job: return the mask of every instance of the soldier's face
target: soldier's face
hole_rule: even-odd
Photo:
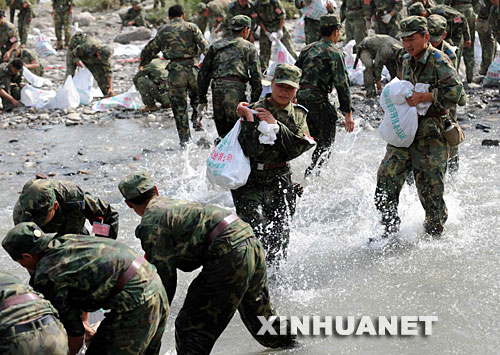
[[[414,33],[414,34],[402,38],[402,42],[404,47],[409,54],[409,55],[418,59],[423,52],[428,46],[429,38],[429,33],[424,34],[420,33]]]
[[[298,89],[294,87],[287,84],[280,83],[276,83],[273,81],[271,86],[272,90],[272,99],[280,105],[286,105],[292,101],[296,94],[297,90]]]
[[[239,5],[242,7],[246,6],[248,4],[248,0],[238,0]]]
[[[443,41],[446,35],[445,33],[438,41],[434,42],[430,41],[432,42],[430,42],[433,47],[439,47]]]

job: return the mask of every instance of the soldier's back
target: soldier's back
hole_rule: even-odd
[[[157,36],[157,44],[167,59],[186,57],[186,55],[196,56],[198,50],[195,40],[195,35],[196,31],[199,31],[197,25],[189,22],[177,19],[174,20],[162,27]]]

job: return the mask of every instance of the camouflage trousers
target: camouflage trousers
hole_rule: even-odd
[[[159,292],[142,305],[130,311],[124,312],[118,312],[112,311],[106,314],[104,319],[101,323],[86,352],[87,355],[102,355],[107,354],[111,355],[140,354],[159,354],[161,346],[161,341],[166,325],[169,312],[169,306],[167,296],[163,287],[161,287]],[[153,282],[157,282],[162,283],[158,275]]]
[[[382,222],[388,233],[399,231],[400,219],[397,212],[400,192],[409,173],[413,172],[420,201],[425,210],[425,231],[434,236],[439,236],[442,232],[448,215],[446,205],[443,198],[444,192],[444,181],[449,153],[448,145],[443,136],[438,137],[416,138],[409,148],[399,148],[388,144],[386,154],[378,169],[377,178],[377,185],[375,195],[375,204],[382,216]]]
[[[259,39],[260,49],[260,62],[262,71],[267,70],[271,56],[272,43],[267,36],[262,32]],[[292,43],[291,38],[289,33],[285,27],[283,27],[283,38],[281,38],[281,42],[287,49],[294,59],[298,59]],[[270,28],[267,30],[271,32]]]
[[[345,28],[345,38],[344,43],[348,43],[349,41],[354,39],[356,42],[356,47],[368,34],[364,16],[363,11],[360,10],[356,11],[348,11],[346,15]]]
[[[282,260],[286,259],[290,235],[290,225],[291,219],[295,212],[296,204],[296,192],[293,184],[291,180],[291,173],[288,167],[278,169],[259,171],[252,169],[251,173],[246,184],[235,190],[231,190],[233,201],[238,216],[243,220],[251,225],[255,234],[262,243],[266,252],[266,258],[268,265],[277,264]]]
[[[375,33],[378,34],[385,34],[393,37],[399,39],[400,23],[400,19],[399,14],[395,14],[397,15],[393,16],[390,22],[386,24],[382,21],[381,17],[377,15],[375,18]]]
[[[186,65],[171,63],[168,68],[169,73],[167,81],[167,84],[169,88],[169,97],[171,104],[181,145],[189,142],[191,138],[187,108],[187,97],[189,93],[191,106],[196,107],[199,101],[198,98],[198,87],[197,82],[198,68],[191,63]]]
[[[199,274],[190,285],[183,305],[175,322],[175,333],[177,354],[209,354],[218,338],[231,320],[237,309],[244,324],[254,338],[264,346],[274,348],[292,345],[296,337],[288,335],[257,335],[262,324],[257,317],[262,316],[266,318],[277,315],[272,307],[267,286],[267,277],[264,251],[260,242],[253,236],[238,244],[229,252],[221,256],[208,258]],[[274,329],[279,333],[278,326]]]
[[[310,175],[315,168],[319,171],[323,164],[329,159],[331,152],[331,148],[335,140],[336,128],[336,122],[338,117],[336,108],[330,103],[326,94],[312,88],[300,89],[297,94],[297,102],[305,107],[309,110],[307,117],[307,124],[309,128],[310,135],[314,138],[317,144],[312,155],[312,162],[306,170],[306,176]]]
[[[20,44],[22,45],[26,45],[27,41],[27,37],[29,32],[30,26],[30,24],[32,20],[32,12],[31,8],[26,9],[28,10],[21,10],[18,15],[18,28],[20,40]]]
[[[320,22],[321,21],[306,17],[304,19],[304,26],[306,45],[312,43],[321,39],[322,37],[320,30]]]
[[[36,329],[14,335],[10,337],[0,338],[0,353],[14,355],[38,354],[64,355],[68,354],[68,341],[66,332],[61,322],[55,318],[56,320],[37,329]]]
[[[17,84],[11,83],[9,90],[6,90],[14,99],[19,101],[21,98],[21,87]],[[9,111],[7,110],[12,110],[14,107],[11,101],[7,99],[2,97],[2,101],[3,109]]]
[[[486,75],[488,69],[493,60],[495,54],[497,50],[497,44],[494,37],[492,30],[487,19],[477,18],[476,28],[480,40],[482,53],[482,58],[480,67],[479,72],[480,75]]]
[[[62,44],[63,40],[62,35],[62,31],[64,28],[64,44],[68,47],[70,40],[70,27],[72,20],[72,15],[67,11],[54,11],[54,22],[55,32],[57,40],[58,45]]]
[[[147,75],[140,71],[134,76],[133,81],[136,88],[139,92],[141,96],[143,103],[147,106],[155,106],[156,102],[161,103],[162,107],[166,107],[170,105],[170,101],[167,82],[166,80],[160,82],[156,82]]]
[[[103,64],[87,63],[82,60],[83,63],[92,74],[102,92],[104,96],[106,96],[109,89],[110,88],[108,80],[109,74],[104,68]]]
[[[239,117],[236,111],[237,106],[239,102],[247,101],[245,92],[246,88],[246,83],[223,80],[214,80],[212,84],[212,100],[214,115],[214,119],[217,131],[219,137],[222,138],[233,128]]]
[[[375,77],[374,68],[374,64],[375,58],[369,50],[362,50],[360,54],[360,59],[364,66],[365,66],[365,70],[363,72],[364,86],[368,97],[374,96],[376,92],[375,89],[375,82],[381,80],[381,76]],[[395,61],[391,61],[383,64],[388,68],[391,78],[395,78],[397,75],[397,66]]]
[[[463,48],[462,55],[466,68],[466,79],[468,83],[472,82],[474,72],[474,68],[475,64],[474,57],[475,28],[475,22],[476,16],[474,12],[473,8],[471,4],[464,5],[456,5],[454,8],[462,13],[466,17],[469,27],[470,35],[472,43],[470,47],[466,48]]]

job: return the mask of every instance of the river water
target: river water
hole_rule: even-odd
[[[495,354],[500,350],[500,274],[499,270],[500,248],[500,209],[499,148],[480,146],[487,134],[468,125],[467,140],[461,146],[461,165],[458,174],[448,177],[445,196],[449,211],[449,219],[442,240],[428,240],[423,231],[424,214],[414,186],[404,186],[400,199],[401,233],[396,241],[369,245],[366,240],[381,233],[373,200],[377,169],[385,151],[385,145],[376,132],[357,128],[353,135],[339,129],[331,160],[321,176],[304,182],[303,173],[310,159],[310,151],[292,162],[295,180],[304,184],[305,190],[293,222],[288,262],[272,278],[270,284],[272,300],[281,315],[294,316],[400,316],[438,316],[431,336],[307,336],[299,337],[300,346],[279,353],[290,354]],[[117,188],[120,179],[133,170],[144,169],[150,171],[162,194],[177,198],[216,204],[233,209],[230,193],[209,186],[205,177],[205,161],[210,151],[194,146],[185,151],[179,150],[177,134],[171,121],[160,127],[147,127],[133,120],[115,120],[96,125],[68,127],[56,126],[25,130],[0,130],[0,187],[2,191],[0,210],[0,234],[4,235],[12,226],[12,210],[23,184],[36,173],[56,173],[56,178],[73,180],[83,188],[113,204],[121,214],[119,240],[140,251],[140,245],[133,233],[140,219],[125,205]],[[213,354],[264,354],[272,352],[257,344],[236,315],[216,344]],[[180,308],[188,286],[197,272],[187,274],[180,272],[178,289],[164,337],[162,353],[175,353],[174,320]],[[27,272],[11,260],[2,248],[0,252],[0,270],[11,272],[25,281],[28,277]],[[213,122],[205,120],[209,133],[195,133],[196,139],[205,134],[211,142],[215,136]],[[499,134],[498,125],[494,122],[493,134]],[[87,174],[74,174],[83,169]]]

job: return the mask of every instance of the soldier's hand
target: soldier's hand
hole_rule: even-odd
[[[382,88],[381,81],[379,80],[377,81],[376,82],[376,87],[378,91],[379,89],[379,92]]]
[[[263,108],[255,108],[257,109],[255,110],[259,112],[255,115],[259,118],[260,121],[265,121],[270,124],[277,124],[277,121],[271,113],[271,112]]]
[[[202,114],[201,113],[207,108],[207,103],[200,103],[199,105],[198,103],[197,109],[198,113]]]
[[[80,61],[78,61],[76,65],[79,67],[83,67],[83,63]]]
[[[19,101],[15,100],[17,99],[11,98],[11,100],[10,100],[13,106],[18,107],[20,105]]]
[[[335,7],[333,2],[329,0],[327,0],[326,4],[326,8],[328,12],[332,13]]]
[[[347,131],[348,132],[352,132],[354,129],[354,121],[352,117],[352,113],[350,112],[344,114],[345,119],[344,124],[345,128]]]
[[[106,96],[106,97],[110,97],[115,96],[114,92],[112,88],[109,88],[107,93]]]
[[[236,111],[239,117],[245,118],[247,122],[252,122],[254,121],[252,112],[248,107],[248,103],[246,102],[240,102],[237,107]]]
[[[89,321],[84,321],[82,322],[85,330],[85,340],[89,340],[95,335],[96,331],[92,328],[88,322]]]
[[[469,41],[465,41],[463,47],[465,48],[469,48],[470,46],[471,48],[472,42],[470,39]]]
[[[423,93],[417,92],[412,90],[412,95],[408,98],[407,99],[408,104],[411,106],[416,106],[420,103],[423,102],[432,101],[432,96],[431,96],[429,100],[429,95],[433,95],[431,94],[433,93]]]
[[[50,12],[51,16],[54,16],[54,10],[53,10]]]

